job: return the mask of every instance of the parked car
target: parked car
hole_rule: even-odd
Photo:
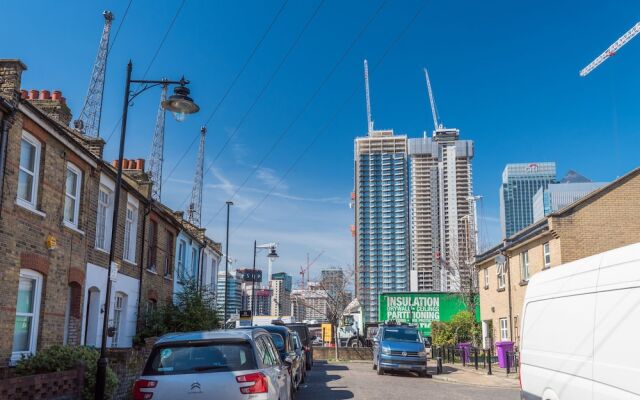
[[[263,329],[269,332],[278,351],[283,362],[284,362],[288,365],[293,389],[297,391],[298,384],[295,380],[295,377],[298,376],[300,368],[304,368],[301,358],[296,354],[291,330],[283,325],[266,325],[264,326],[256,326],[240,329]]]
[[[161,337],[154,346],[149,356],[141,376],[134,384],[133,399],[151,399],[156,400],[185,398],[192,394],[200,394],[208,398],[239,399],[256,399],[271,400],[292,399],[292,385],[288,368],[278,355],[278,351],[269,332],[262,329],[255,329],[169,334]]]
[[[399,370],[416,372],[422,377],[427,377],[427,355],[424,340],[416,327],[408,325],[398,325],[391,323],[380,326],[376,335],[373,339],[373,368],[377,370],[378,375],[382,375],[389,370]]]
[[[301,360],[301,368],[299,368],[298,374],[296,380],[298,386],[306,381],[306,367],[305,369],[306,362],[306,354],[299,336],[297,332],[292,331],[292,335],[294,344],[294,349],[296,353]]]
[[[636,342],[640,328],[640,242],[558,266],[534,275],[528,282],[521,320],[520,363],[522,399],[542,399],[565,400],[569,399],[610,400],[640,399],[640,348]]]
[[[307,324],[301,323],[294,323],[292,324],[285,324],[288,328],[298,333],[306,355],[306,370],[311,370],[313,363],[313,348],[314,342],[318,339],[316,336],[312,335]]]

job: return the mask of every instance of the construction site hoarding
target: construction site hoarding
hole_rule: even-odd
[[[445,322],[450,321],[453,316],[461,311],[467,310],[469,306],[469,298],[461,294],[426,292],[401,292],[397,293],[384,293],[379,296],[379,321],[382,322],[394,321],[398,323],[406,323],[417,326],[424,337],[431,336],[431,325],[433,321],[441,321]],[[475,312],[476,320],[480,322],[479,295],[474,295]]]

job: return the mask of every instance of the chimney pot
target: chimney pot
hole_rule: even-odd
[[[136,169],[140,171],[144,171],[145,161],[144,159],[137,159],[136,162]]]
[[[58,90],[54,90],[51,98],[54,100],[61,100],[62,96],[62,92]]]
[[[39,91],[37,90],[30,90],[29,95],[29,100],[37,100],[39,95]]]
[[[28,97],[28,91],[26,90],[22,90],[20,91],[21,93],[21,98],[23,99],[27,99]]]
[[[117,169],[118,167],[118,165],[119,161],[117,160],[113,160],[112,162],[112,166]]]
[[[40,93],[39,99],[42,100],[48,100],[51,98],[49,90],[42,90]]]

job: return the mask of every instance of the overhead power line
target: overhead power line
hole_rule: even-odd
[[[232,200],[238,192],[242,189],[253,175],[262,165],[265,161],[277,147],[282,140],[291,129],[306,112],[317,97],[324,87],[333,76],[339,67],[349,54],[379,14],[386,4],[388,0],[383,0],[375,11],[371,15],[365,24],[360,30],[322,81],[294,118],[280,134],[267,152],[235,191],[231,197]],[[224,207],[219,209],[213,217],[209,220],[209,224],[217,217]],[[207,171],[209,171],[212,165],[211,163]]]
[[[252,60],[264,41],[271,31],[275,24],[277,22],[289,1],[285,0],[269,24],[252,50],[242,66],[238,71],[220,99],[212,111],[204,124],[206,127],[217,113],[219,109],[235,86],[238,80]],[[200,135],[196,135],[186,150],[185,150],[164,180],[163,184],[167,182],[196,143]]]
[[[154,63],[166,40],[171,31],[187,0],[182,0],[167,28],[165,32],[161,41],[155,51],[154,55],[148,65],[141,79],[145,79],[148,72]],[[108,143],[115,133],[122,121],[121,122],[121,118],[116,122],[110,134],[106,140],[106,143]]]
[[[335,121],[344,108],[348,105],[358,91],[357,86],[336,111],[328,121],[314,136],[312,140],[309,144],[298,156],[281,177],[271,188],[260,201],[241,221],[234,229],[235,234],[240,228],[284,180],[288,175],[298,164],[306,154],[315,144],[322,134],[324,134]],[[385,50],[382,56],[373,67],[372,71],[376,70],[395,46],[396,46],[415,22],[426,6],[426,1],[416,12]]]

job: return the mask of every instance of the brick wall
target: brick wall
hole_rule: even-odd
[[[0,270],[0,338],[0,363],[6,363],[11,354],[20,268],[32,269],[42,274],[43,279],[37,348],[45,348],[53,344],[63,342],[71,270],[85,271],[87,240],[88,204],[91,199],[86,195],[87,191],[81,190],[79,222],[78,229],[70,229],[63,224],[64,190],[67,163],[71,162],[83,171],[82,188],[91,188],[94,172],[91,166],[24,113],[19,112],[8,132],[6,167],[2,192],[2,206],[0,223]],[[37,191],[37,213],[16,204],[21,141],[23,129],[34,136],[41,144],[39,179]],[[79,325],[76,320],[70,322],[70,337],[77,341]],[[57,249],[48,250],[44,242],[49,235],[57,240]],[[82,290],[79,295],[73,296],[75,310],[82,301]],[[78,285],[85,284],[81,280]]]
[[[636,170],[612,184],[599,193],[595,193],[579,203],[577,207],[551,215],[548,219],[548,228],[528,240],[516,243],[507,247],[505,252],[509,260],[509,267],[507,271],[511,274],[511,296],[512,312],[509,320],[509,287],[498,291],[495,257],[497,253],[476,265],[479,269],[481,317],[483,321],[492,321],[493,327],[492,338],[496,341],[500,340],[499,318],[508,318],[510,340],[519,341],[519,327],[526,290],[528,285],[521,281],[521,254],[526,250],[529,255],[529,275],[532,276],[542,270],[544,264],[543,251],[543,244],[549,242],[552,267],[640,241],[640,170]],[[484,288],[484,269],[489,273],[489,288]]]

